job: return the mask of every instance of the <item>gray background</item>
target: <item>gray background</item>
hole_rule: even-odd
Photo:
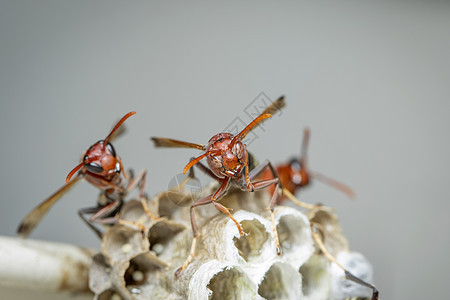
[[[114,143],[127,168],[148,169],[148,191],[152,195],[166,188],[171,178],[180,172],[195,150],[155,150],[148,139],[152,134],[203,143],[237,117],[249,122],[244,110],[262,91],[273,99],[284,93],[289,104],[282,115],[270,121],[250,149],[259,158],[280,162],[299,152],[303,126],[311,127],[310,163],[312,168],[349,184],[357,193],[357,201],[350,201],[340,193],[319,183],[298,195],[305,202],[323,202],[336,208],[352,249],[362,252],[374,265],[376,283],[385,299],[435,299],[448,297],[449,266],[449,162],[450,4],[442,1],[289,1],[278,3],[263,1],[219,2],[185,2],[47,1],[0,1],[0,72],[1,192],[0,235],[13,236],[22,217],[63,184],[67,174],[78,162],[83,151],[94,142],[105,137],[114,122],[131,109],[139,112],[127,121],[128,133]],[[94,205],[97,190],[83,181],[57,204],[34,232],[33,238],[98,247],[98,241],[76,214],[78,208]]]

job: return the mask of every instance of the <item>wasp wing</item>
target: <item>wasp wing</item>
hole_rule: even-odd
[[[273,101],[261,114],[269,114],[274,115],[283,108],[285,107],[286,103],[284,99],[284,96],[280,96],[277,100]]]
[[[105,139],[105,141],[109,141],[110,142],[121,135],[126,131],[126,128],[125,127],[121,127],[122,125],[127,119],[137,113],[134,111],[132,111],[123,116],[114,126],[108,135]]]
[[[60,198],[83,177],[80,175],[74,177],[71,181],[62,187],[32,210],[22,221],[19,226],[17,231],[20,236],[26,238],[32,231],[46,214],[49,210]]]
[[[311,177],[312,177],[317,180],[338,190],[345,194],[350,198],[355,198],[356,194],[355,193],[351,188],[344,184],[336,180],[315,171],[311,171]]]
[[[269,105],[261,114],[250,123],[238,134],[234,137],[230,145],[234,145],[234,143],[238,140],[243,140],[249,132],[250,132],[262,124],[264,120],[270,118],[274,114],[275,114],[283,108],[286,104],[283,95]]]
[[[109,137],[108,141],[111,143],[112,143],[119,137],[125,134],[127,130],[127,128],[126,124],[123,124],[112,133]]]
[[[173,139],[158,137],[151,137],[151,139],[154,143],[155,148],[156,147],[165,147],[186,148],[193,148],[201,150],[205,150],[205,146],[201,144],[197,144],[188,142],[181,141]]]
[[[286,103],[284,97],[285,96],[280,96],[279,98],[271,103],[255,120],[266,114],[274,115],[280,111],[281,109],[285,107]],[[242,140],[248,133],[256,128],[262,124],[265,120],[264,118],[261,119],[252,126],[248,127],[247,125],[248,129],[247,131],[243,130],[240,139]]]

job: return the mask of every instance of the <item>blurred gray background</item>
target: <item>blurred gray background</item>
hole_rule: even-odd
[[[285,94],[288,105],[281,116],[272,119],[249,149],[261,160],[284,161],[299,152],[303,128],[311,127],[310,164],[312,168],[350,185],[357,193],[356,201],[349,200],[339,192],[318,183],[298,195],[304,201],[325,203],[336,208],[352,249],[363,253],[374,264],[376,284],[384,299],[435,299],[448,297],[447,282],[450,276],[449,193],[449,175],[450,19],[450,3],[445,1],[287,1],[278,3],[265,1],[216,2],[148,1],[0,1],[0,70],[1,196],[0,235],[14,236],[18,223],[31,209],[65,183],[65,175],[78,163],[82,152],[93,143],[105,137],[114,123],[129,110],[138,113],[127,121],[128,133],[113,143],[126,168],[148,169],[148,192],[152,195],[166,188],[171,178],[180,172],[190,157],[199,152],[187,149],[153,149],[149,136],[163,136],[203,143],[237,118],[250,121],[244,110],[262,92],[272,99]],[[77,215],[78,208],[95,205],[97,190],[84,181],[57,203],[33,234],[32,238],[99,247],[99,241]],[[9,291],[0,289],[0,297]],[[17,292],[14,297],[26,297]]]

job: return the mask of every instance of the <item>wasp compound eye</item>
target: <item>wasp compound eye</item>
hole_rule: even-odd
[[[116,157],[116,153],[114,148],[113,145],[108,142],[107,144],[107,148],[111,154],[112,156]]]
[[[301,165],[300,161],[296,158],[294,158],[289,161],[289,165],[290,165],[292,169],[299,170],[301,169]]]
[[[89,164],[85,164],[86,169],[91,172],[94,173],[98,174],[102,172],[103,172],[104,169],[99,165],[95,163],[87,163]]]

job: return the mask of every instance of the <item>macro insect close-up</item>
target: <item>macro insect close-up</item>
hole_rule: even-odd
[[[48,211],[70,188],[83,178],[102,191],[97,206],[79,209],[78,213],[84,222],[101,238],[103,234],[94,224],[113,224],[119,221],[116,216],[122,205],[124,198],[128,192],[138,185],[140,185],[140,195],[143,200],[145,183],[145,171],[140,172],[138,176],[130,179],[123,167],[122,162],[111,143],[120,127],[127,119],[137,112],[130,112],[121,118],[111,131],[106,138],[95,143],[86,150],[82,156],[81,162],[67,175],[66,184],[45,200],[29,213],[20,224],[17,233],[23,237],[27,237]],[[123,182],[122,176],[128,183]],[[92,215],[89,219],[86,215]]]
[[[295,191],[292,182],[297,180],[292,174],[285,171],[285,166],[274,168],[268,160],[256,166],[250,171],[249,156],[246,145],[242,142],[248,133],[256,127],[263,120],[271,117],[271,113],[275,113],[286,105],[283,95],[271,104],[257,117],[241,131],[236,135],[229,133],[220,133],[213,136],[206,145],[159,137],[151,137],[156,147],[192,148],[204,151],[202,155],[192,158],[182,171],[184,175],[195,165],[211,178],[219,182],[219,187],[213,194],[196,200],[190,205],[190,214],[193,236],[190,253],[185,262],[174,274],[178,277],[182,271],[188,267],[194,257],[198,235],[198,230],[195,218],[194,208],[211,203],[228,216],[237,226],[240,236],[246,235],[240,223],[233,217],[228,208],[218,202],[226,194],[232,182],[243,191],[252,192],[272,186],[270,203],[268,207],[271,216],[273,235],[277,253],[281,255],[282,251],[278,236],[277,227],[275,221],[274,208],[283,192],[296,203],[300,203],[291,193]],[[347,279],[372,289],[373,293],[371,299],[374,300],[378,299],[378,290],[371,284],[355,276],[339,263],[327,250],[318,233],[318,225],[312,219],[318,210],[324,209],[319,205],[306,205],[312,210],[311,225],[312,235],[319,248],[328,259],[340,267],[345,273]],[[308,184],[309,171],[306,166],[306,151],[309,139],[309,133],[306,129],[302,147],[302,157],[296,161],[302,164],[295,169],[298,173],[293,175],[299,176],[300,180],[295,184],[299,187]],[[333,180],[321,175],[322,180],[345,191],[349,195],[353,195],[351,189]],[[285,178],[281,183],[276,171],[281,171]],[[204,157],[207,161],[208,167],[200,163]],[[283,188],[284,183],[290,188]],[[291,163],[288,167],[293,167]]]
[[[350,198],[355,198],[355,193],[351,188],[344,184],[320,173],[316,171],[312,171],[309,166],[307,153],[310,137],[310,128],[305,128],[304,130],[301,149],[300,156],[291,158],[288,162],[279,164],[278,163],[275,167],[277,173],[280,181],[283,186],[290,194],[294,195],[304,188],[310,185],[312,180],[317,180],[338,190],[345,194]],[[266,170],[261,174],[260,178],[270,179],[273,175]],[[286,198],[285,194],[284,197],[278,199],[280,204]]]
[[[225,132],[214,135],[206,145],[159,137],[151,137],[156,147],[192,148],[204,151],[200,156],[192,158],[183,170],[183,174],[190,173],[181,184],[171,189],[173,193],[183,195],[186,183],[195,177],[192,167],[196,167],[219,184],[213,193],[197,198],[193,195],[188,196],[192,201],[189,208],[189,214],[193,237],[187,257],[171,279],[167,274],[171,268],[170,255],[165,253],[174,247],[183,247],[179,237],[186,236],[187,232],[182,224],[185,216],[180,215],[181,219],[168,216],[156,217],[149,211],[148,198],[144,193],[146,171],[142,171],[135,177],[126,174],[121,159],[110,142],[120,131],[121,125],[136,112],[127,113],[113,128],[106,138],[95,143],[85,151],[79,164],[68,173],[66,184],[29,213],[20,224],[18,234],[26,238],[47,212],[75,183],[84,178],[101,191],[97,206],[78,210],[80,217],[101,238],[102,250],[93,260],[89,285],[99,298],[118,296],[125,299],[146,295],[141,291],[147,282],[160,283],[151,279],[158,277],[161,282],[170,281],[179,286],[186,286],[186,280],[195,282],[198,271],[189,270],[190,275],[184,275],[191,262],[195,261],[194,270],[209,260],[207,256],[199,260],[196,256],[197,241],[200,231],[206,234],[202,241],[202,249],[211,237],[204,229],[197,226],[194,208],[208,204],[212,204],[232,221],[237,228],[238,236],[233,237],[234,251],[238,250],[240,259],[253,255],[247,248],[254,248],[255,230],[264,219],[250,221],[255,217],[249,216],[239,221],[220,200],[228,198],[229,189],[242,190],[243,195],[261,190],[261,195],[238,202],[254,201],[269,194],[270,201],[264,205],[270,213],[270,232],[275,247],[269,260],[277,261],[276,257],[282,256],[282,261],[289,262],[291,255],[297,256],[297,250],[292,251],[290,243],[296,243],[298,247],[303,247],[307,253],[300,262],[304,263],[309,254],[323,256],[342,270],[346,279],[373,290],[371,300],[378,300],[378,290],[371,284],[350,272],[328,250],[326,244],[329,238],[338,240],[343,239],[331,232],[326,220],[335,218],[329,208],[322,205],[306,204],[297,200],[292,194],[295,190],[286,179],[297,180],[291,174],[284,171],[283,166],[275,167],[267,160],[259,164],[254,156],[250,154],[244,141],[247,135],[264,121],[286,106],[283,96],[269,104],[261,113],[236,135]],[[283,194],[295,203],[308,209],[307,215],[296,221],[301,228],[301,236],[286,238],[286,226],[294,226],[285,224],[279,209],[274,210]],[[296,287],[293,293],[284,289],[267,292],[268,286],[278,283],[275,278],[256,282],[259,286],[259,294],[265,298],[272,298],[271,294],[291,298],[299,293]],[[302,150],[300,174],[293,174],[304,178],[297,186],[305,186],[307,182],[306,154],[309,132],[305,130],[306,138],[303,142]],[[107,287],[109,283],[101,283],[105,276],[92,276],[106,268],[115,270],[110,280],[113,288],[97,289],[99,283]],[[135,186],[139,186],[140,207],[136,207],[133,201],[125,203],[125,197]],[[159,210],[168,204],[163,192],[152,200]],[[218,275],[213,273],[208,286],[215,294],[225,292],[217,289],[212,284]],[[125,286],[117,286],[114,279],[117,275],[124,280]],[[309,263],[307,272],[324,266]],[[238,280],[227,283],[242,290]],[[109,225],[106,235],[97,225]],[[347,295],[358,295],[357,289],[343,292]],[[339,251],[348,252],[345,240]],[[314,291],[310,296],[306,289],[301,295],[314,298]],[[277,170],[285,176],[284,181],[280,181]],[[332,294],[341,293],[341,287],[334,290]],[[311,253],[314,240],[317,250]],[[182,214],[183,208],[172,207]],[[322,287],[322,293],[328,294],[327,288]],[[278,230],[282,231],[282,243],[280,240]],[[206,157],[207,166],[200,161]],[[236,214],[242,218],[243,209]],[[140,215],[147,215],[146,222]],[[343,185],[329,179],[335,185]],[[284,257],[282,248],[288,252]],[[214,272],[226,270],[221,267]],[[137,237],[133,232],[140,232]],[[270,273],[273,266],[266,272]],[[208,222],[202,222],[204,227]],[[183,273],[183,279],[178,279]],[[198,298],[192,295],[188,298]]]
[[[448,178],[450,82],[450,1],[299,1],[279,2],[250,0],[237,2],[168,1],[80,1],[0,1],[0,124],[2,176],[0,182],[2,197],[0,213],[0,299],[67,300],[133,300],[290,299],[317,300],[446,299],[445,279],[450,277],[450,238],[445,229],[450,228]],[[444,232],[432,235],[430,225]]]
[[[205,151],[205,153],[191,160],[183,170],[184,175],[191,167],[197,164],[204,172],[212,178],[220,182],[220,186],[214,194],[197,200],[191,205],[190,210],[193,234],[192,250],[185,263],[177,270],[177,274],[186,268],[194,256],[195,250],[196,240],[198,232],[193,209],[195,207],[212,203],[222,212],[228,215],[236,225],[241,236],[245,234],[241,225],[232,215],[227,208],[218,202],[228,190],[230,183],[235,184],[245,191],[252,192],[273,185],[275,186],[270,205],[270,210],[273,216],[273,209],[276,203],[279,193],[279,181],[275,172],[270,162],[266,161],[251,171],[249,165],[249,158],[246,144],[242,142],[249,132],[255,128],[259,123],[272,116],[269,112],[280,109],[284,106],[284,98],[282,97],[276,101],[242,130],[236,135],[228,133],[220,133],[215,135],[209,140],[207,145],[197,144],[172,139],[157,137],[151,137],[156,147],[170,147],[193,148]],[[254,180],[266,169],[271,171],[274,178],[266,180]],[[275,240],[278,254],[281,254],[281,248],[278,241],[275,227],[274,226]],[[209,168],[199,162],[206,157]]]
[[[313,237],[322,253],[332,262],[339,266],[345,272],[347,279],[368,287],[373,290],[372,299],[378,299],[378,291],[373,285],[362,280],[356,277],[347,270],[332,257],[325,247],[320,232],[319,228],[322,224],[317,224],[314,218],[316,213],[321,207],[298,201],[294,195],[300,190],[311,184],[311,180],[315,179],[340,191],[345,194],[350,198],[354,198],[356,193],[348,186],[318,172],[310,170],[308,163],[308,157],[307,153],[310,137],[310,129],[305,127],[301,147],[300,156],[292,158],[286,163],[276,165],[275,169],[280,182],[283,187],[283,197],[278,198],[278,205],[288,198],[298,205],[307,208],[311,210],[310,220]],[[265,169],[259,177],[268,180],[274,176]]]

